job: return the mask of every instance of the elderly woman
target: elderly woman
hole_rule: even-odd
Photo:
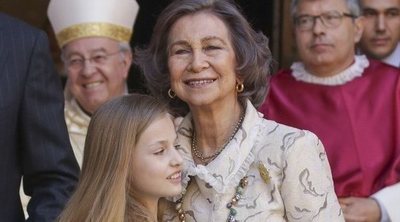
[[[168,221],[343,221],[341,210],[334,192],[330,169],[322,143],[314,134],[263,119],[256,109],[263,101],[267,92],[266,82],[268,78],[271,59],[267,39],[263,34],[255,32],[232,2],[214,0],[182,0],[172,2],[159,16],[149,47],[142,50],[137,50],[137,63],[141,66],[151,92],[160,99],[169,100],[171,106],[185,116],[178,129],[178,138],[185,162],[183,181],[184,192],[176,202],[176,211],[172,211],[163,218]]]

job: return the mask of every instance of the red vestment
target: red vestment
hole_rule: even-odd
[[[370,65],[364,71],[363,75],[341,85],[330,86],[308,83],[296,80],[292,75],[290,70],[283,70],[271,78],[269,93],[265,102],[260,109],[266,118],[288,125],[314,132],[321,140],[325,147],[332,171],[336,194],[340,197],[354,196],[367,197],[387,186],[400,181],[400,70],[390,66],[374,61],[370,61]]]

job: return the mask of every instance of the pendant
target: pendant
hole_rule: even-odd
[[[270,183],[270,177],[269,173],[267,169],[261,161],[259,161],[258,165],[258,169],[261,177],[267,185],[268,184]]]
[[[229,211],[229,216],[228,214],[227,222],[238,222],[238,220],[236,220],[237,213],[238,213],[236,209],[235,208],[237,205],[240,199],[242,199],[242,198],[244,191],[248,184],[248,179],[247,175],[240,180],[239,184],[236,188],[235,191],[236,191],[233,197],[229,203],[226,206]],[[185,212],[183,209],[183,201],[187,190],[183,192],[182,191],[182,196],[176,203],[175,208],[177,212],[177,216],[180,222],[186,222],[186,217]],[[190,183],[190,181],[189,180],[188,187]]]

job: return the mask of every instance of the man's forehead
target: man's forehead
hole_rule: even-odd
[[[361,0],[361,5],[362,3],[363,8],[378,9],[384,9],[395,8],[399,9],[400,7],[400,0]]]
[[[318,13],[335,10],[338,11],[343,11],[347,10],[347,5],[345,0],[300,0],[297,7],[297,14],[312,13]]]

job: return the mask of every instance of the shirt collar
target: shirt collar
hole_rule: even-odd
[[[382,60],[383,62],[391,65],[396,67],[400,67],[400,43],[398,43],[397,46],[393,52],[387,57]]]

